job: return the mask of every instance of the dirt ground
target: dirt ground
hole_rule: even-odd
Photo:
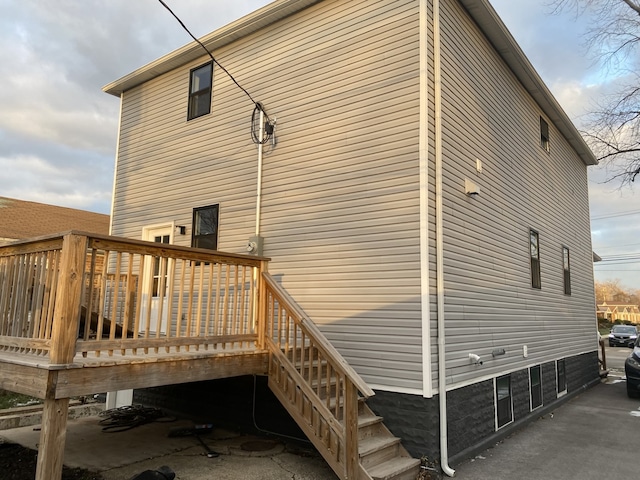
[[[34,480],[35,476],[36,466],[37,452],[19,445],[8,443],[0,443],[0,478],[3,480]],[[63,467],[62,480],[104,480],[100,474],[77,468],[69,468]]]

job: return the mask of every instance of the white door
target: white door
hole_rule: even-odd
[[[166,258],[154,257],[147,257],[145,268],[144,290],[141,307],[140,334],[148,332],[150,337],[166,333],[168,314],[168,300],[167,296],[173,263]],[[143,240],[151,241],[157,243],[172,244],[173,225],[166,226],[151,227],[143,229]]]

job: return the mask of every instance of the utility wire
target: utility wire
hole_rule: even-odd
[[[215,59],[211,53],[202,42],[195,37],[181,20],[171,9],[163,0],[158,0],[172,15],[180,24],[183,28],[191,37],[195,41],[205,50],[214,63],[224,71],[231,79],[248,97],[258,110],[262,110],[266,114],[261,104],[255,101],[251,96],[247,90],[243,88],[227,70]]]
[[[603,246],[595,248],[593,249],[598,251],[606,249],[618,248],[632,246],[636,246],[640,245],[640,243],[634,243],[632,244],[613,245],[607,246]]]
[[[619,217],[624,216],[635,215],[640,214],[640,210],[636,210],[632,211],[622,212],[617,213],[607,214],[595,216],[591,218],[592,221]]]

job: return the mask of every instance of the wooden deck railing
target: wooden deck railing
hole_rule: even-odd
[[[8,357],[30,358],[33,368],[46,368],[46,385],[41,382],[39,392],[46,391],[43,423],[54,422],[52,428],[43,428],[37,478],[43,480],[53,472],[58,475],[63,448],[57,440],[67,421],[58,414],[67,410],[68,396],[49,389],[67,371],[79,371],[78,381],[85,381],[84,369],[67,368],[73,366],[152,365],[163,356],[169,360],[191,357],[195,361],[208,360],[220,351],[223,358],[240,362],[251,353],[269,357],[268,373],[270,387],[340,478],[356,479],[361,475],[358,451],[358,401],[374,394],[288,294],[266,271],[267,259],[76,232],[0,247],[0,352],[6,362]]]
[[[70,362],[77,353],[84,358],[119,355],[172,354],[211,349],[253,348],[258,338],[257,288],[266,259],[126,239],[71,232],[65,235],[0,247],[0,350],[47,357],[57,348],[67,353],[48,360],[57,363]]]
[[[265,341],[270,351],[269,372],[269,385],[276,395],[336,473],[342,478],[358,478],[359,473],[358,439],[358,397],[367,398],[375,394],[338,352],[283,288],[268,273],[263,273],[262,293],[266,333]]]

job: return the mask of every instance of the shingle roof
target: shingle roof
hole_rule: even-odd
[[[8,198],[0,196],[0,240],[15,240],[24,239],[57,233],[72,230],[84,231],[89,233],[108,234],[110,219],[108,215],[81,210]]]

